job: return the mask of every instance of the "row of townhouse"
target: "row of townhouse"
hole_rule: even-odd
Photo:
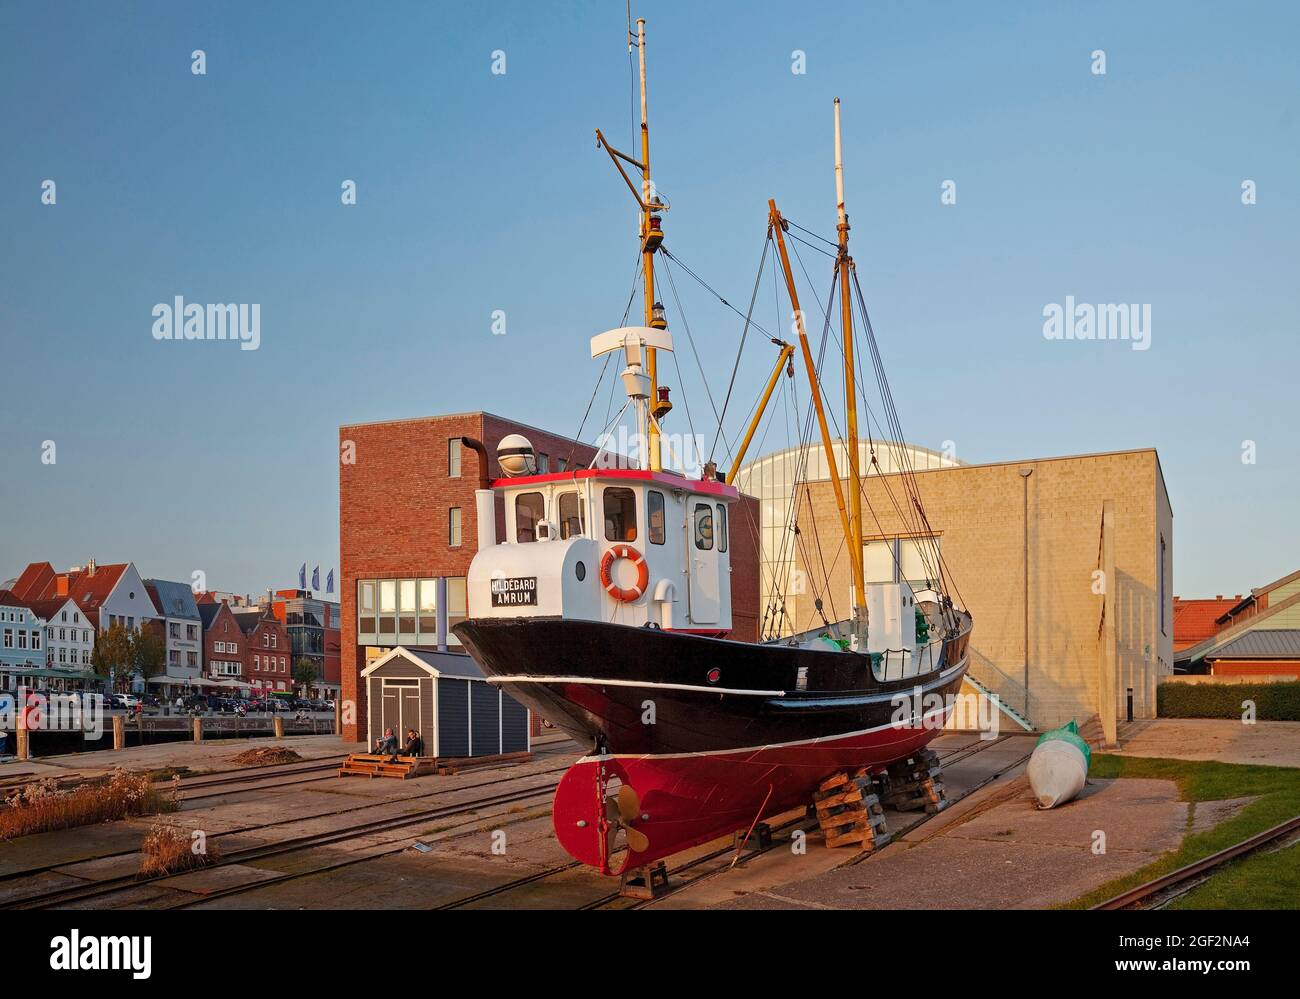
[[[195,593],[186,583],[142,577],[132,562],[101,566],[93,562],[59,573],[48,563],[33,563],[0,589],[0,692],[24,685],[60,689],[101,686],[107,678],[95,675],[92,657],[97,635],[117,624],[131,630],[150,628],[163,639],[165,670],[146,682],[137,677],[133,688],[168,697],[197,690],[220,688],[250,692],[261,690],[292,691],[294,661],[315,651],[325,670],[310,687],[313,695],[335,695],[338,690],[337,605],[312,600],[309,591],[279,591],[257,605],[249,598],[214,592]],[[286,613],[286,597],[292,611],[304,600],[323,607],[327,629],[324,645],[335,653],[332,657],[317,651],[321,638],[303,635],[302,614]]]

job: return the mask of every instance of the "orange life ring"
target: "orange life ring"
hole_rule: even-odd
[[[648,567],[644,558],[638,550],[628,545],[621,545],[607,551],[601,561],[599,572],[600,582],[608,593],[615,599],[622,602],[631,602],[637,600],[645,593],[648,582]],[[611,572],[614,562],[622,557],[631,561],[637,569],[637,579],[634,586],[630,588],[619,587],[614,584]]]

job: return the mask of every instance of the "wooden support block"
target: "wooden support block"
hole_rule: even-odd
[[[824,793],[833,791],[836,788],[838,788],[847,783],[849,779],[846,773],[840,772],[822,781],[819,787],[819,791]]]

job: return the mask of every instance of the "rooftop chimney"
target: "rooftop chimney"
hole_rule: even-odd
[[[89,576],[94,576],[97,566],[95,559],[93,557],[87,561],[85,572]]]

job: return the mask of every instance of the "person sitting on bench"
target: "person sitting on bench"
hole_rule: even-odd
[[[374,751],[374,755],[382,755],[395,754],[397,750],[397,741],[392,728],[385,728],[383,739],[376,740]]]
[[[414,758],[422,755],[422,740],[414,729],[408,729],[406,742],[401,755]]]

